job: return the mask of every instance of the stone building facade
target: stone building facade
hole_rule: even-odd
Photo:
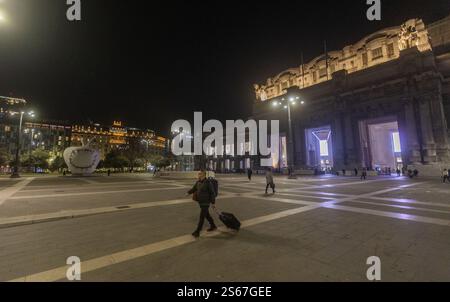
[[[131,144],[134,148],[138,147],[151,153],[158,154],[165,154],[167,146],[166,145],[167,138],[158,135],[152,130],[145,129],[145,130],[124,126],[121,121],[114,121],[112,126],[103,126],[99,124],[77,125],[73,125],[71,129],[71,146],[80,146],[89,143],[100,151],[101,157],[103,160],[105,158],[106,154],[113,150],[129,148]]]
[[[289,69],[269,79],[263,84],[255,84],[256,99],[253,109],[253,117],[258,120],[279,120],[282,131],[287,132],[286,112],[273,106],[273,102],[286,101],[293,97],[303,100],[304,105],[292,105],[293,145],[293,163],[296,169],[330,169],[337,170],[358,168],[391,169],[416,167],[424,175],[437,175],[442,168],[450,168],[450,134],[447,122],[450,118],[450,16],[428,25],[419,19],[409,20],[400,26],[381,30],[362,39],[358,42],[339,51],[331,51],[301,66]]]

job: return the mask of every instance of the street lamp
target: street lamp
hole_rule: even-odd
[[[288,119],[288,137],[287,142],[288,156],[288,160],[289,178],[296,178],[292,173],[294,167],[293,163],[294,159],[294,144],[292,127],[291,112],[291,106],[295,106],[299,100],[301,105],[303,105],[306,103],[302,100],[297,96],[289,96],[288,98],[282,97],[281,101],[275,100],[273,102],[273,107],[277,107],[283,105],[283,109],[287,109]]]
[[[23,117],[25,113],[26,112],[22,111],[18,112],[10,111],[11,117],[20,113],[18,134],[16,151],[14,163],[13,173],[11,174],[11,178],[20,178],[19,172],[20,160],[20,148],[21,146],[22,128]],[[31,111],[26,114],[31,118],[35,117],[35,112]]]

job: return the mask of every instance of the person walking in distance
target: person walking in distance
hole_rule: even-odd
[[[200,215],[198,225],[196,230],[191,234],[196,238],[200,236],[200,233],[203,227],[204,222],[205,218],[209,222],[210,228],[206,231],[210,232],[217,229],[213,219],[210,214],[209,211],[210,204],[215,204],[215,199],[216,195],[213,184],[206,178],[206,172],[201,170],[198,174],[198,181],[194,185],[191,190],[188,191],[187,195],[193,194],[193,200],[197,201],[200,207]]]
[[[364,168],[361,174],[361,178],[359,179],[363,180],[366,180],[367,172],[366,168]]]
[[[275,185],[274,183],[273,176],[272,172],[270,168],[268,168],[265,175],[266,179],[266,185],[265,194],[268,194],[268,191],[269,185],[272,189],[273,194],[275,194]]]
[[[248,180],[251,181],[252,176],[253,172],[251,168],[248,168],[247,172]]]
[[[443,169],[442,175],[443,181],[444,184],[446,181],[447,180],[449,180],[450,183],[449,175],[449,171],[447,169]]]

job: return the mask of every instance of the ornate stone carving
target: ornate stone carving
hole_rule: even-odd
[[[414,46],[418,46],[419,44],[418,34],[415,25],[407,22],[407,23],[401,25],[401,27],[399,35],[399,46],[400,50],[404,50],[410,48]]]
[[[430,39],[424,23],[421,19],[411,19],[406,22],[400,26],[400,31],[398,35],[398,44],[400,50],[408,49],[413,47],[417,47],[421,51],[427,50],[431,48]]]
[[[254,84],[254,87],[257,101],[258,100],[263,101],[267,100],[267,98],[266,87],[263,85],[259,86],[258,84]]]

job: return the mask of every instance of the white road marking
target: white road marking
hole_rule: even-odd
[[[113,187],[116,188],[120,188],[143,187],[147,187],[150,185],[158,185],[178,187],[183,187],[183,185],[177,185],[170,183],[136,182],[125,184],[122,182],[115,182],[111,183],[102,183],[79,185],[61,185],[56,187],[54,186],[32,186],[33,189],[29,188],[20,193],[51,192],[69,190],[75,190],[98,189],[105,189]]]
[[[137,189],[119,190],[107,191],[103,191],[83,192],[65,193],[37,195],[17,196],[9,198],[7,199],[28,199],[33,198],[31,199],[44,198],[59,197],[82,196],[88,195],[111,194],[124,193],[137,192],[141,192],[161,190],[178,190],[182,188],[190,188],[190,186],[184,186],[182,187],[169,187],[159,188]]]
[[[356,200],[349,201],[351,202],[372,205],[383,207],[390,207],[402,209],[411,210],[440,213],[446,214],[450,214],[450,211],[432,209],[428,208],[418,207],[414,207],[403,205],[393,204],[372,202]]]
[[[397,219],[413,221],[418,222],[427,223],[445,226],[450,226],[450,220],[441,219],[421,216],[407,214],[403,213],[382,211],[379,210],[365,209],[354,207],[335,204],[327,204],[322,204],[324,208],[347,211],[364,214],[368,214],[372,215],[388,217]]]
[[[99,182],[93,180],[86,177],[82,178],[83,177],[78,178],[72,178],[78,180],[85,182],[89,184],[98,184]]]
[[[104,187],[117,186],[125,186],[142,185],[157,184],[170,185],[175,183],[164,181],[140,180],[136,181],[130,181],[126,182],[122,181],[104,182],[98,181],[94,183],[87,183],[81,186],[83,188]],[[53,185],[34,185],[29,188],[31,189],[26,190],[27,192],[31,191],[46,190],[53,190],[57,187],[58,189],[62,189],[79,188],[81,185],[67,184],[58,184],[57,186]]]
[[[365,198],[369,198],[376,195],[394,191],[404,188],[415,186],[420,184],[424,184],[424,182],[419,183],[414,183],[386,189],[359,195],[334,199],[330,201],[319,203],[289,199],[278,198],[271,196],[268,197],[269,200],[293,204],[307,204],[311,205],[304,208],[311,210],[319,208],[324,208],[350,211],[360,213],[382,216],[405,220],[410,220],[418,222],[434,223],[434,224],[450,226],[450,220],[439,219],[394,212],[390,212],[367,209],[338,205],[341,203],[347,201],[354,202],[358,199]],[[254,194],[243,194],[245,197],[259,199],[262,197]],[[445,211],[438,211],[443,212],[448,213]]]
[[[336,198],[330,197],[319,196],[309,195],[298,194],[286,193],[279,193],[277,192],[276,196],[296,196],[306,198],[318,199],[325,200],[333,200]]]
[[[415,204],[432,206],[441,207],[450,207],[450,204],[439,203],[433,202],[423,202],[415,200],[409,199],[394,198],[382,197],[371,197],[368,199],[384,201],[388,201],[397,203],[408,204]]]
[[[6,188],[1,191],[0,192],[0,205],[1,205],[8,199],[10,199],[10,197],[22,189],[30,183],[34,179],[32,176],[31,178],[27,178],[17,183],[12,186]]]
[[[147,208],[162,206],[175,205],[195,202],[190,198],[186,198],[184,199],[177,199],[162,201],[155,201],[142,203],[128,204],[123,204],[115,206],[85,209],[75,210],[71,210],[47,213],[31,215],[4,218],[0,218],[0,228],[4,228],[8,227],[38,223],[47,222],[57,220],[82,217],[103,214],[133,210]],[[222,195],[216,198],[218,200],[233,197],[222,193]]]
[[[115,253],[84,261],[81,262],[82,273],[86,273],[120,263],[146,256],[169,249],[195,242],[197,240],[189,234],[181,236],[131,249]],[[67,270],[69,266],[62,266],[57,268],[11,280],[8,282],[49,282],[61,280],[65,278]],[[310,207],[305,207],[288,210],[243,221],[241,227],[244,228],[258,224],[286,217],[310,210],[317,206],[308,206]],[[228,231],[224,228],[219,228],[219,231],[204,234],[200,237],[213,237]]]

